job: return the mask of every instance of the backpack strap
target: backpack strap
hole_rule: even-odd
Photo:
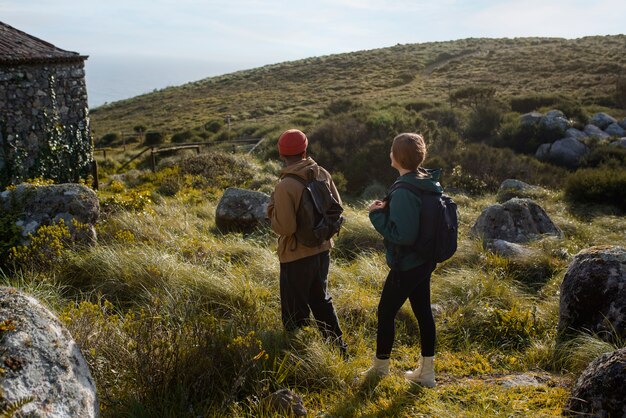
[[[306,187],[308,182],[301,177],[295,174],[289,173],[283,175],[283,178],[291,178],[296,180],[304,186]]]
[[[391,200],[391,196],[392,192],[398,189],[404,189],[408,190],[419,197],[422,203],[421,208],[419,221],[420,225],[419,235],[415,243],[409,247],[425,255],[429,259],[434,252],[435,227],[437,223],[434,221],[433,216],[437,216],[436,205],[443,193],[423,190],[412,184],[407,182],[395,182],[391,187],[386,198],[387,200]],[[424,199],[424,195],[434,198],[435,199]],[[421,221],[425,219],[429,219],[429,221]]]

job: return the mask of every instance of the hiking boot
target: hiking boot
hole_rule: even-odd
[[[389,374],[390,359],[379,359],[375,357],[372,365],[369,369],[359,374],[367,379],[374,379],[381,378]]]
[[[435,387],[436,383],[434,371],[434,357],[420,357],[420,364],[418,368],[405,372],[405,378],[412,383],[431,388]]]

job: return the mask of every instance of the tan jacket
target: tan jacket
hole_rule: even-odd
[[[271,228],[279,235],[278,242],[278,256],[281,263],[290,262],[329,250],[333,245],[332,240],[326,241],[317,247],[308,247],[298,243],[294,235],[297,229],[296,220],[296,213],[305,187],[295,179],[284,176],[288,174],[295,174],[306,180],[308,171],[312,167],[317,179],[326,181],[334,197],[341,203],[341,199],[330,174],[316,163],[311,157],[281,169],[281,177],[272,194],[268,208],[268,216],[271,221]]]

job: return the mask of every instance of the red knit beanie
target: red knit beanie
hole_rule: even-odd
[[[301,154],[306,151],[308,144],[308,140],[305,134],[299,130],[295,129],[291,129],[286,131],[279,137],[278,144],[278,149],[280,154],[286,156],[293,156]]]

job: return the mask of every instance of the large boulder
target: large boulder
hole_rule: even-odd
[[[565,133],[565,137],[571,137],[581,141],[585,139],[588,135],[584,132],[578,129],[574,128],[568,128]]]
[[[475,237],[479,237],[486,241],[498,239],[515,243],[523,243],[540,238],[544,235],[551,235],[561,238],[564,234],[552,221],[541,207],[530,199],[514,198],[502,204],[495,204],[488,207],[484,210],[470,230],[470,234]]]
[[[618,246],[598,246],[580,251],[571,262],[565,274],[560,291],[560,302],[558,328],[559,332],[563,334],[582,331],[595,333],[608,342],[616,337],[626,339],[626,250]]]
[[[29,184],[20,184],[16,188],[6,190],[0,194],[0,208],[7,212],[16,214],[16,224],[22,228],[22,234],[25,239],[42,225],[56,224],[62,220],[69,228],[73,239],[79,242],[91,244],[96,242],[95,224],[100,214],[98,197],[92,189],[80,184],[69,183],[52,185],[40,186]],[[76,227],[75,221],[81,226]]]
[[[551,144],[544,144],[539,147],[535,155],[538,159],[551,162],[568,167],[573,168],[578,166],[582,157],[589,153],[589,148],[577,139],[571,137],[567,137],[556,141]]]
[[[603,131],[606,133],[611,136],[618,137],[622,137],[626,134],[626,130],[616,123],[614,123],[610,125]]]
[[[584,131],[585,134],[590,137],[596,137],[594,138],[604,139],[609,137],[611,136],[598,127],[594,125],[590,124],[589,124],[585,126]]]
[[[626,130],[626,118],[625,118],[621,119],[621,120],[617,122],[619,126]]]
[[[617,122],[615,118],[603,112],[599,112],[594,114],[590,120],[590,124],[594,125],[603,130],[607,128],[610,125]]]
[[[545,116],[540,120],[540,125],[550,130],[558,130],[564,133],[572,125],[571,121],[566,117],[562,111],[558,110],[552,110],[547,112]]]
[[[608,418],[613,417],[626,417],[626,347],[610,353],[605,353],[590,363],[576,381],[571,394],[564,408],[564,413],[568,415],[602,417]]]
[[[520,125],[534,125],[539,123],[544,116],[543,114],[539,112],[534,111],[521,115],[520,118]]]
[[[0,287],[0,324],[4,326],[0,331],[0,361],[3,371],[0,387],[5,401],[9,403],[30,399],[19,411],[25,416],[58,418],[83,417],[98,417],[99,409],[95,384],[92,378],[87,364],[78,347],[67,330],[56,317],[36,300],[11,288]]]
[[[231,232],[235,231],[244,232],[251,232],[257,228],[265,226],[269,224],[267,217],[267,208],[270,200],[270,196],[264,193],[236,188],[227,188],[219,202],[216,211],[216,226],[223,232]]]

